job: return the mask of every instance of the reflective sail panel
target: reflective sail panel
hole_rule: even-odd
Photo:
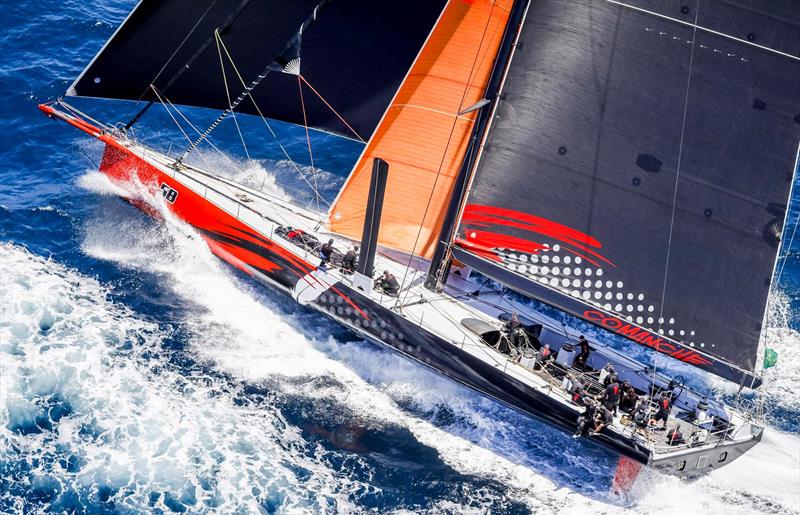
[[[310,86],[302,85],[308,126],[354,139],[368,139],[444,7],[445,0],[411,0],[399,8],[397,4],[356,0],[143,0],[73,85],[68,94],[81,96],[133,100],[151,100],[154,96],[149,86],[152,82],[172,103],[225,110],[228,106],[214,31],[218,27],[225,46],[246,83],[253,81],[273,62],[271,71],[251,92],[264,116],[303,125],[304,121],[296,72],[302,74]],[[231,97],[236,98],[244,90],[230,65],[226,63]],[[248,114],[258,114],[251,101],[246,98],[236,110]],[[297,39],[300,26],[310,18],[314,19]],[[283,64],[289,73],[281,72]]]
[[[800,142],[800,10],[795,2],[657,1],[540,0],[531,3],[487,141],[474,176],[459,230],[456,257],[494,278],[632,340],[731,379],[753,369]]]
[[[483,97],[508,20],[512,0],[452,0],[448,4],[421,52],[330,211],[329,228],[336,233],[355,239],[360,237],[364,221],[373,158],[380,157],[390,164],[389,177],[378,239],[381,246],[428,258],[433,251],[455,178],[467,147],[477,111],[465,112]]]

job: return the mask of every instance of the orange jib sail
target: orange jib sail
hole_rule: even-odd
[[[434,28],[329,212],[329,228],[334,232],[353,239],[361,238],[370,180],[371,163],[376,156],[386,160],[390,166],[378,243],[383,247],[425,257],[432,255],[456,175],[467,148],[477,111],[459,114],[481,100],[485,91],[509,16],[513,0],[450,0]]]

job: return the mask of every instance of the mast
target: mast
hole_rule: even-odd
[[[451,260],[449,251],[465,196],[475,161],[479,153],[481,140],[486,132],[498,98],[506,71],[510,62],[514,47],[529,0],[518,0],[514,3],[485,93],[484,100],[476,104],[479,114],[470,136],[470,141],[457,175],[450,198],[424,285],[430,290],[437,291],[445,281]],[[491,104],[493,109],[482,109]]]

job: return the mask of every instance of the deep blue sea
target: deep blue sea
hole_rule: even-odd
[[[616,459],[610,453],[524,417],[368,343],[249,280],[213,257],[195,233],[180,224],[150,219],[120,199],[96,170],[102,148],[79,131],[43,117],[36,104],[60,96],[135,4],[132,0],[75,0],[0,3],[0,132],[0,513],[58,512],[79,513],[367,513],[799,513],[800,505],[800,234],[780,265],[780,287],[771,301],[767,344],[780,353],[779,364],[764,375],[769,426],[764,441],[742,459],[693,483],[644,472],[626,502],[608,494]],[[253,160],[247,161],[230,119],[212,135],[228,158],[206,147],[192,156],[194,162],[308,203],[312,199],[259,119],[240,119]],[[322,194],[331,199],[358,154],[360,146],[322,134],[311,135]],[[159,105],[136,127],[136,137],[175,155],[187,144]],[[138,106],[84,99],[73,103],[105,122],[126,121]],[[310,164],[303,129],[274,123],[279,139],[296,162]],[[713,396],[735,396],[735,385],[698,380]],[[206,127],[217,113],[188,108],[182,111],[199,127]],[[799,214],[796,207],[789,221],[790,231]]]

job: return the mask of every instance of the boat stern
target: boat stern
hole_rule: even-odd
[[[714,443],[695,447],[689,446],[680,446],[671,451],[661,452],[657,449],[652,452],[649,462],[649,466],[665,474],[689,478],[703,475],[728,464],[740,457],[761,441],[764,431],[764,426],[753,422],[746,422],[739,429],[734,436]]]

